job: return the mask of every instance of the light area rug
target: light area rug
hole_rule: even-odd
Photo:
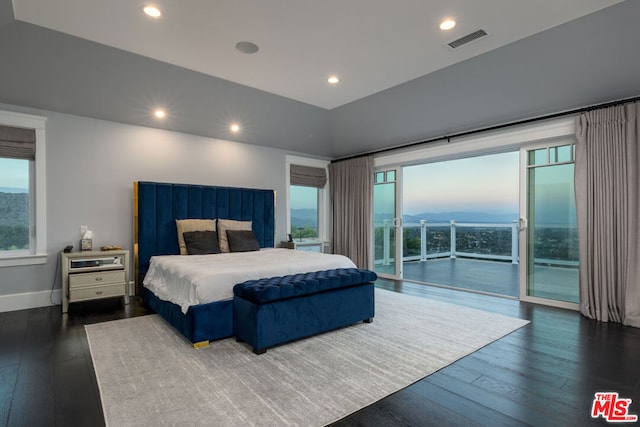
[[[264,354],[256,356],[246,344],[238,343],[232,338],[211,343],[208,347],[196,350],[157,314],[85,326],[101,397],[106,422],[108,426],[204,425],[227,426],[322,426],[344,417],[405,387],[527,324],[527,321],[422,298],[376,289],[376,314],[372,324],[362,323],[270,349]]]

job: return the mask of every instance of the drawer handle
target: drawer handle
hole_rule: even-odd
[[[101,281],[104,279],[101,277],[97,277],[96,276],[95,281]]]
[[[98,291],[97,290],[96,295],[102,295],[103,293],[103,291]]]

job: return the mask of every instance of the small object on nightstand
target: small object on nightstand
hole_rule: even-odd
[[[81,226],[84,231],[80,243],[80,247],[81,251],[92,251],[92,239],[94,236],[94,232],[85,228],[87,226]]]
[[[81,251],[91,251],[92,249],[92,239],[81,239]]]
[[[292,249],[309,252],[316,252],[320,253],[323,252],[323,247],[324,243],[321,241],[311,240],[306,241],[299,241],[289,242],[281,241],[279,245],[280,248]]]
[[[67,245],[63,250],[64,253],[69,253],[73,250],[73,246],[71,245]]]
[[[286,241],[281,241],[279,246],[280,248],[291,249],[295,249],[295,245],[294,242]]]
[[[100,249],[103,251],[107,251],[122,250],[122,247],[117,245],[105,245],[107,246],[102,246]]]

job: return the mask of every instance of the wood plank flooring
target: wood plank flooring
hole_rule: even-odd
[[[139,304],[131,304],[123,307],[120,298],[86,303],[71,304],[68,315],[62,315],[60,306],[0,313],[0,426],[103,426],[104,422],[98,389],[84,329],[85,324],[95,323],[151,313]]]
[[[608,425],[603,419],[591,419],[590,411],[595,391],[617,391],[621,397],[632,399],[631,413],[640,414],[640,330],[619,325],[594,322],[581,316],[576,312],[524,303],[508,299],[410,283],[378,280],[377,287],[530,320],[531,324],[499,340],[410,386],[333,424],[339,426],[518,426],[522,425],[561,426]],[[104,426],[100,399],[83,325],[93,323],[149,314],[149,310],[133,299],[132,304],[123,307],[119,299],[71,305],[69,315],[61,315],[59,306],[4,313],[0,313],[0,426]]]
[[[377,286],[388,289],[530,320],[531,324],[497,341],[391,396],[333,424],[335,426],[357,426],[380,425],[390,426],[503,425],[567,426],[608,425],[603,419],[592,419],[590,413],[595,391],[616,391],[623,397],[632,399],[631,413],[640,415],[640,329],[592,321],[572,311],[547,307],[506,299],[402,282],[384,282],[379,280]]]

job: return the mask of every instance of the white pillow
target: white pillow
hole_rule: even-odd
[[[241,221],[226,219],[218,219],[218,235],[220,250],[222,253],[226,253],[230,252],[226,230],[252,230],[252,221]]]
[[[184,232],[199,231],[216,231],[216,219],[188,219],[180,220],[176,219],[175,222],[176,222],[178,241],[181,256],[182,255],[188,255],[187,249],[183,234]]]

